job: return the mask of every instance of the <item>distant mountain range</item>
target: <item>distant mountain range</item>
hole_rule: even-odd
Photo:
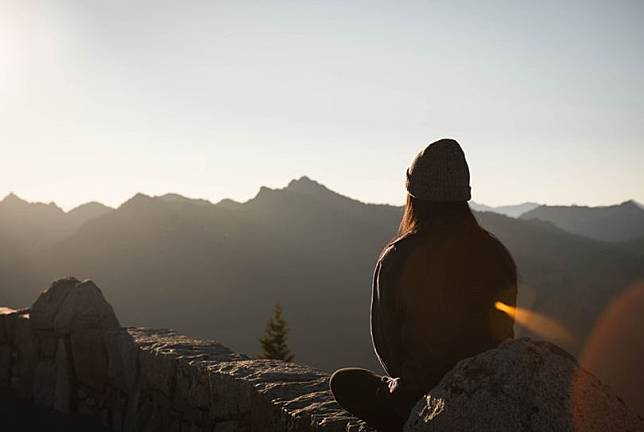
[[[522,219],[537,219],[549,222],[569,232],[599,240],[615,242],[632,240],[639,237],[644,237],[644,210],[637,202],[630,200],[617,205],[592,207],[580,206],[550,206],[544,205],[533,209],[521,215]]]
[[[540,206],[540,204],[531,202],[527,202],[519,204],[494,207],[488,206],[484,204],[480,204],[475,202],[470,202],[470,207],[474,210],[480,212],[492,212],[505,215],[510,217],[517,218],[523,214],[532,210]]]
[[[369,308],[372,274],[378,252],[394,234],[401,217],[401,207],[363,203],[337,193],[304,176],[279,189],[261,188],[255,197],[243,203],[225,199],[216,204],[171,194],[155,197],[138,194],[114,210],[93,202],[66,213],[53,204],[28,203],[11,194],[0,202],[0,305],[28,306],[53,279],[67,275],[94,279],[114,306],[122,324],[173,328],[188,334],[216,339],[239,351],[255,355],[259,350],[258,340],[275,301],[281,301],[290,329],[290,344],[297,360],[329,370],[342,366],[360,366],[380,370],[371,346],[369,330]],[[475,213],[481,224],[502,240],[514,255],[520,274],[520,305],[552,318],[574,333],[571,341],[555,341],[575,353],[579,353],[602,311],[630,285],[644,277],[644,255],[638,249],[644,245],[636,212],[628,202],[614,207],[602,217],[585,217],[583,232],[569,219],[558,219],[551,215],[595,212],[583,207],[548,207],[527,203],[507,209],[513,216],[532,206],[519,219],[487,211]],[[601,232],[594,224],[603,225],[619,243],[593,239],[589,233]],[[613,223],[621,225],[617,231],[607,227]]]

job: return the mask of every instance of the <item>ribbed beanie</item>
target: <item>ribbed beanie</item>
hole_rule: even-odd
[[[407,170],[406,188],[409,194],[418,199],[430,201],[469,201],[471,197],[470,179],[469,170],[463,150],[454,139],[442,139],[430,144],[416,156],[411,165]]]

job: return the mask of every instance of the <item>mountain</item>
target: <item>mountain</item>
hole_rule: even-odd
[[[4,231],[5,235],[9,235],[16,241],[22,242],[27,246],[35,246],[48,244],[64,238],[70,234],[84,223],[92,219],[103,215],[114,210],[104,205],[96,202],[92,202],[81,205],[69,211],[65,212],[53,202],[47,204],[36,202],[28,202],[11,193],[0,202],[0,233]]]
[[[196,204],[201,205],[210,205],[212,204],[209,200],[199,199],[187,198],[178,194],[173,193],[169,193],[158,197],[162,200],[170,202],[179,202]]]
[[[505,215],[510,217],[517,218],[523,214],[539,206],[540,204],[529,202],[513,205],[500,206],[496,207],[487,206],[487,205],[474,202],[470,202],[470,207],[474,210],[480,212],[492,212]]]
[[[93,219],[113,211],[113,209],[98,202],[88,202],[90,203],[83,204],[67,212],[67,217],[70,221],[70,222],[74,227],[78,227],[89,220]]]
[[[16,304],[25,302],[24,293],[30,291],[44,271],[43,266],[47,258],[42,256],[43,250],[68,237],[85,222],[111,211],[112,210],[98,203],[88,203],[66,213],[54,203],[45,204],[28,202],[11,193],[0,202],[0,262],[0,304]],[[43,289],[42,285],[38,290]]]
[[[632,253],[644,256],[644,236],[637,238],[617,243],[621,248]]]
[[[281,302],[290,329],[289,344],[298,361],[328,370],[351,365],[380,370],[370,341],[369,320],[372,274],[379,251],[395,233],[403,210],[399,207],[364,203],[339,194],[304,176],[279,189],[262,187],[254,198],[242,203],[227,200],[215,204],[174,195],[154,197],[139,193],[115,209],[86,221],[64,237],[45,235],[49,228],[42,225],[38,231],[47,239],[23,253],[17,248],[2,248],[0,259],[0,304],[27,306],[53,279],[67,275],[94,279],[113,305],[123,324],[175,328],[182,333],[219,340],[237,351],[253,355],[259,353],[258,339],[277,299]],[[579,354],[602,313],[631,284],[644,276],[644,257],[617,245],[572,234],[547,222],[485,212],[475,214],[481,224],[505,243],[517,262],[520,276],[519,305],[557,322],[573,335],[569,340],[558,340],[556,334],[520,329],[519,334],[536,334],[554,341]],[[35,215],[8,222],[0,205],[0,233],[33,224],[42,209],[30,206]],[[49,208],[51,219],[65,218],[65,212]]]
[[[525,213],[520,218],[525,219],[537,219],[552,223],[556,226],[569,232],[598,240],[613,242],[625,241],[644,236],[644,210],[638,204],[631,200],[617,205],[593,207],[581,206],[551,206],[543,205]]]

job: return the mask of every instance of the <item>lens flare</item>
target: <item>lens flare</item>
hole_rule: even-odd
[[[633,284],[625,288],[605,309],[588,339],[580,357],[580,364],[596,375],[613,389],[615,393],[625,400],[626,404],[638,414],[644,415],[644,375],[641,370],[644,363],[644,281]],[[582,386],[576,382],[573,394],[576,406],[581,406],[588,411],[592,410],[592,401],[586,400]]]
[[[573,339],[572,335],[568,330],[551,318],[527,309],[511,306],[498,301],[495,304],[495,308],[511,316],[515,321],[518,324],[538,335],[553,341],[561,343],[570,343]]]

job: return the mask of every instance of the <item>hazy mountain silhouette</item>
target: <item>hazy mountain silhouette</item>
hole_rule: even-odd
[[[25,304],[30,301],[23,295],[28,292],[33,293],[35,281],[39,281],[43,271],[42,266],[46,259],[43,252],[59,241],[68,237],[86,221],[107,213],[113,209],[98,203],[89,203],[78,207],[67,213],[53,203],[30,203],[21,199],[12,193],[5,197],[0,203],[0,263],[0,304]]]
[[[533,202],[527,202],[519,204],[493,207],[484,204],[478,203],[472,201],[470,204],[470,209],[481,212],[492,212],[505,215],[510,217],[517,218],[523,214],[541,205]]]
[[[630,200],[617,205],[595,207],[577,206],[540,206],[522,215],[521,219],[537,219],[550,222],[559,227],[572,233],[600,240],[615,242],[629,240],[644,236],[644,210],[634,201]]]
[[[280,301],[290,328],[289,344],[299,361],[328,369],[349,365],[378,368],[370,341],[369,319],[372,273],[379,250],[394,235],[401,216],[401,207],[367,204],[336,193],[304,176],[281,189],[261,188],[255,197],[241,204],[227,199],[216,204],[174,195],[152,197],[139,193],[114,210],[101,211],[63,236],[57,227],[70,217],[55,206],[25,203],[14,197],[0,206],[0,234],[3,240],[18,231],[11,246],[0,249],[0,302],[16,306],[27,305],[56,277],[72,274],[82,278],[92,278],[100,286],[125,325],[171,327],[188,334],[217,339],[239,351],[254,354],[260,350],[257,341],[276,300]],[[517,262],[521,279],[520,304],[554,318],[575,334],[575,339],[562,344],[577,353],[601,312],[621,291],[644,274],[644,258],[622,247],[571,234],[545,221],[512,218],[489,212],[477,214],[477,218],[509,247]],[[15,218],[16,208],[21,208],[24,218]]]
[[[77,227],[81,225],[87,221],[103,215],[113,211],[113,209],[100,203],[96,202],[88,202],[90,203],[83,204],[67,212],[67,217],[74,226]]]

